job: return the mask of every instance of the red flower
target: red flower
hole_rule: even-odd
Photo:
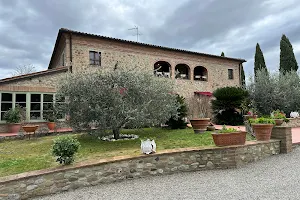
[[[126,91],[127,91],[127,88],[120,88],[119,93],[120,91],[120,94],[124,96]]]

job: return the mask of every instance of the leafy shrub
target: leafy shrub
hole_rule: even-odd
[[[219,88],[214,91],[213,95],[216,99],[212,101],[212,107],[215,117],[215,121],[218,125],[219,124],[240,125],[243,124],[243,118],[242,113],[238,112],[237,110],[242,108],[242,105],[248,95],[248,93],[245,89],[237,87],[222,87],[224,88]]]
[[[52,147],[52,154],[57,157],[56,163],[57,162],[59,162],[61,164],[68,165],[74,162],[74,155],[78,150],[80,146],[80,144],[78,140],[70,136],[61,136],[63,137],[58,137],[58,138],[54,140],[54,143]]]
[[[224,88],[219,88],[214,91],[213,94],[213,95],[216,99],[212,101],[212,105],[213,109],[214,110],[231,109],[240,108],[243,102],[246,98],[248,95],[248,91],[244,89],[237,87],[222,87]]]
[[[179,105],[179,108],[177,109],[178,115],[172,117],[168,120],[166,124],[172,129],[183,129],[187,127],[187,123],[185,119],[187,116],[187,110],[188,112],[187,104],[185,102],[185,98],[183,96],[177,95],[176,99]]]
[[[243,115],[234,109],[230,109],[226,110],[222,110],[215,114],[215,118],[214,120],[216,124],[225,124],[234,126],[237,125],[242,125],[244,121],[243,120]]]
[[[283,112],[279,110],[276,110],[271,113],[271,117],[274,119],[285,119],[286,117],[286,116]]]
[[[275,123],[274,119],[261,117],[259,118],[255,118],[257,119],[250,118],[249,121],[251,124],[275,124]]]
[[[234,128],[227,128],[225,127],[227,126],[223,125],[221,130],[218,130],[217,133],[229,133],[234,132],[238,132],[240,131]]]
[[[6,113],[5,111],[4,117],[4,121],[5,119],[7,123],[20,123],[22,118],[21,112],[22,110],[20,106],[16,106],[13,110],[13,108],[9,109]]]

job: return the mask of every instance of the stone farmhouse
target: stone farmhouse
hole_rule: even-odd
[[[125,67],[136,67],[140,69],[153,71],[154,75],[174,79],[176,82],[178,93],[186,97],[190,97],[194,95],[207,94],[219,87],[230,86],[241,86],[241,70],[242,64],[247,61],[243,59],[224,57],[202,53],[147,44],[129,41],[80,32],[62,28],[59,30],[53,52],[47,70],[3,79],[0,80],[0,132],[6,132],[5,122],[2,117],[8,109],[13,108],[18,104],[26,108],[26,121],[36,123],[43,122],[43,113],[46,107],[54,102],[57,81],[62,78],[68,73],[75,73],[82,70],[93,70],[97,68],[113,68],[118,62],[118,66]]]

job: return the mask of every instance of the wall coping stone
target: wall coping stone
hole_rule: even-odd
[[[18,180],[40,176],[59,172],[63,172],[76,169],[91,167],[115,162],[141,158],[148,157],[153,157],[165,155],[170,155],[178,153],[193,152],[201,151],[216,150],[230,149],[234,149],[247,146],[254,146],[258,144],[266,144],[279,142],[280,140],[276,139],[272,139],[269,141],[246,141],[245,145],[237,145],[221,147],[212,146],[198,147],[185,148],[181,148],[166,150],[162,150],[158,152],[153,154],[147,155],[142,154],[137,156],[130,156],[130,155],[111,157],[111,158],[87,161],[75,164],[76,165],[63,166],[59,166],[54,168],[38,170],[34,171],[26,172],[18,174],[2,177],[0,177],[0,184],[4,184]]]

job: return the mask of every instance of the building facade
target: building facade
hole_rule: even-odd
[[[68,73],[75,73],[84,70],[105,69],[113,69],[116,64],[120,67],[150,71],[155,75],[164,78],[170,78],[175,80],[177,92],[186,97],[190,97],[199,92],[212,92],[219,87],[230,86],[241,86],[241,71],[242,63],[246,61],[242,59],[224,57],[213,55],[170,48],[146,44],[101,36],[64,29],[60,29],[56,41],[49,65],[47,70],[30,74],[13,77],[0,80],[0,131],[4,133],[5,129],[1,124],[4,124],[3,115],[9,108],[13,108],[18,104],[26,108],[26,120],[29,122],[43,122],[43,114],[47,104],[54,103],[56,87],[57,83]]]

